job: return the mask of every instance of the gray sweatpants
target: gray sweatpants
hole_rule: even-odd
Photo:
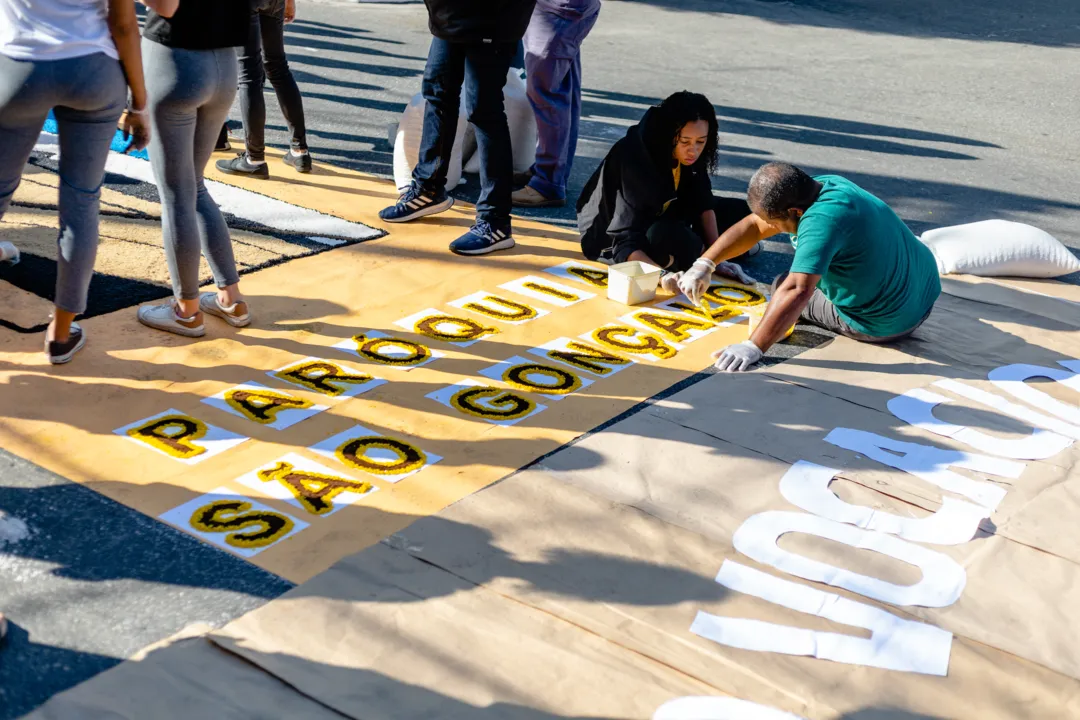
[[[807,307],[801,312],[800,319],[856,341],[873,344],[889,343],[909,336],[919,328],[930,315],[930,311],[913,327],[906,331],[891,336],[881,337],[868,335],[853,328],[839,313],[838,309],[824,294],[820,289],[815,288]],[[789,273],[785,272],[776,277],[772,283],[770,295],[774,295],[777,289],[787,277]]]
[[[57,279],[54,303],[59,309],[77,314],[84,312],[98,245],[100,191],[108,151],[126,101],[126,82],[119,62],[102,53],[56,61],[19,61],[0,55],[0,219],[4,215],[20,182],[24,168],[50,110],[54,110],[59,136],[59,221]]]
[[[226,287],[239,281],[228,227],[217,205],[206,190],[203,175],[237,90],[237,61],[235,49],[199,50],[174,49],[144,38],[142,46],[152,130],[150,157],[161,200],[164,247],[175,295],[182,299],[196,299],[199,293],[199,263],[200,251],[206,258],[218,287]]]

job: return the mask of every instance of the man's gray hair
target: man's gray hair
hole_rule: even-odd
[[[789,209],[796,208],[805,211],[815,201],[819,188],[818,183],[803,171],[791,164],[773,161],[759,168],[750,181],[747,200],[752,208],[763,213],[768,218],[776,218],[784,216]]]

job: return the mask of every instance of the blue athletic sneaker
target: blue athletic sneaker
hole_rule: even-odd
[[[399,223],[411,221],[426,216],[446,211],[453,206],[454,200],[443,190],[437,194],[423,190],[414,183],[400,196],[396,205],[384,209],[379,212],[379,217],[386,222]]]
[[[503,228],[495,228],[483,220],[478,220],[470,230],[450,244],[450,250],[456,254],[465,255],[480,255],[514,247],[515,243],[509,224]]]

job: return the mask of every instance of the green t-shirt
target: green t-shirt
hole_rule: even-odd
[[[790,238],[795,251],[791,272],[821,275],[818,287],[837,308],[841,316],[855,330],[874,337],[886,337],[908,331],[925,317],[938,297],[941,287],[936,261],[931,253],[884,202],[842,177],[826,175],[814,178],[824,186],[818,198],[800,219],[797,235]]]

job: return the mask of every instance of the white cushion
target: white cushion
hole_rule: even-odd
[[[426,102],[419,92],[413,97],[403,113],[399,123],[393,150],[395,184],[400,192],[411,184],[413,170],[417,163],[423,128],[423,119]],[[461,181],[462,169],[462,149],[466,123],[462,118],[458,124],[448,169],[446,188],[447,192],[453,191]],[[461,117],[464,118],[464,92],[460,109]]]
[[[1050,278],[1080,272],[1080,260],[1064,245],[1048,233],[1030,225],[1002,220],[990,220],[968,224],[940,228],[924,232],[920,239],[936,257],[940,274],[968,274],[987,277],[1000,276]]]

